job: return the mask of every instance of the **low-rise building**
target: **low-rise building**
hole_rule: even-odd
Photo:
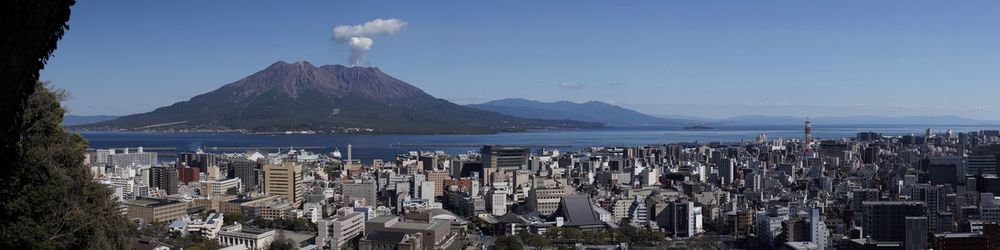
[[[275,234],[275,230],[271,229],[251,229],[245,228],[241,230],[230,232],[226,231],[220,232],[218,241],[220,245],[224,247],[240,245],[252,250],[260,249],[264,249],[274,240]]]
[[[187,204],[183,202],[174,200],[158,199],[145,198],[143,199],[131,200],[126,203],[128,207],[128,218],[132,219],[139,218],[149,223],[162,222],[171,222],[186,215]]]

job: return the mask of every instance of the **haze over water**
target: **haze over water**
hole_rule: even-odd
[[[547,131],[477,135],[312,135],[292,134],[270,135],[230,133],[153,133],[131,132],[84,132],[80,133],[90,142],[90,148],[148,147],[161,153],[160,161],[174,161],[176,152],[190,152],[202,148],[210,152],[240,152],[247,148],[259,148],[263,151],[275,152],[279,146],[286,151],[288,147],[299,148],[307,147],[309,151],[316,153],[328,153],[339,148],[346,158],[346,144],[352,144],[354,159],[369,161],[373,159],[391,159],[394,155],[416,150],[427,151],[443,151],[450,154],[457,154],[478,150],[478,145],[495,144],[506,145],[553,146],[562,151],[573,151],[592,146],[634,146],[680,142],[736,142],[753,140],[761,134],[767,134],[768,139],[800,139],[803,135],[803,127],[791,125],[745,125],[741,126],[721,126],[708,130],[686,130],[679,128],[645,127],[614,128],[595,130]],[[997,129],[989,127],[962,125],[943,126],[939,125],[922,126],[918,125],[813,125],[813,135],[814,139],[834,139],[854,137],[858,132],[870,131],[889,136],[913,134],[922,135],[928,127],[935,133],[944,133],[950,129],[957,132]],[[227,148],[219,150],[212,147]]]

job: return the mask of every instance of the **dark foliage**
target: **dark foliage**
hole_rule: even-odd
[[[4,56],[0,63],[0,150],[0,202],[0,249],[122,249],[128,247],[128,239],[134,232],[127,220],[118,213],[118,204],[112,200],[108,188],[92,181],[88,171],[83,164],[86,142],[80,136],[66,133],[61,126],[64,113],[59,101],[66,96],[63,92],[49,90],[37,81],[40,72],[66,29],[73,1],[43,0],[7,0],[0,3],[0,54]]]
[[[92,180],[89,171],[83,164],[86,142],[81,136],[64,132],[60,124],[64,112],[59,101],[66,95],[62,92],[52,92],[40,83],[36,83],[36,90],[29,100],[24,119],[29,126],[25,127],[25,138],[20,144],[21,158],[17,163],[23,165],[8,176],[2,176],[3,201],[2,212],[4,218],[0,244],[38,249],[108,249],[125,247],[133,231],[128,220],[119,213],[119,203],[112,199],[109,188]]]
[[[495,245],[495,250],[521,250],[524,248],[522,243],[518,239],[517,237],[511,236],[500,236],[496,238]]]

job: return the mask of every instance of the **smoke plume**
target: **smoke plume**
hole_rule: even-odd
[[[402,29],[407,23],[398,19],[393,18],[391,19],[376,19],[360,25],[344,25],[336,26],[333,30],[333,40],[337,43],[347,44],[351,50],[351,54],[349,58],[349,63],[353,66],[361,65],[367,53],[371,48],[374,42],[372,37],[382,35],[390,35]]]

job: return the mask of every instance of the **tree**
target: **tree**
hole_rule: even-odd
[[[64,92],[50,91],[37,81],[39,74],[67,28],[72,0],[0,0],[0,53],[4,59],[0,61],[0,164],[0,249],[121,249],[129,247],[129,237],[135,233],[126,219],[118,213],[118,206],[107,187],[92,181],[88,169],[84,168],[83,162],[86,143],[81,136],[64,133],[61,123],[64,112],[59,101],[66,96]]]
[[[547,246],[550,245],[549,240],[545,237],[539,234],[530,233],[526,230],[522,230],[518,233],[518,237],[526,244],[530,246],[537,247]]]
[[[523,246],[521,242],[519,242],[517,238],[512,236],[508,236],[500,236],[496,238],[495,243],[495,250],[523,250]]]
[[[236,223],[244,224],[246,221],[242,214],[240,213],[226,213],[223,215],[224,221],[224,225],[228,226],[233,224]]]
[[[79,135],[66,133],[61,126],[64,111],[59,102],[68,96],[62,91],[51,91],[42,83],[36,81],[34,94],[30,97],[24,113],[25,124],[30,124],[24,132],[25,139],[19,144],[20,158],[17,163],[32,167],[18,168],[10,175],[1,176],[0,196],[4,202],[2,208],[3,222],[0,237],[0,248],[8,249],[19,248],[67,248],[80,249],[97,248],[104,249],[128,247],[130,237],[135,233],[129,221],[119,213],[119,203],[112,199],[109,187],[93,181],[89,170],[83,163],[87,142]]]
[[[286,238],[283,232],[279,232],[272,242],[269,243],[266,248],[268,250],[293,250],[298,248],[293,240]]]

